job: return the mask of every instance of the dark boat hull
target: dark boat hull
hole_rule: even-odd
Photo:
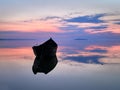
[[[37,74],[39,72],[47,74],[48,73],[53,69],[54,69],[57,64],[58,61],[57,58],[56,54],[57,50],[57,44],[51,39],[49,39],[49,40],[42,44],[38,46],[33,46],[32,49],[33,47],[33,51],[36,57],[34,61],[32,69],[34,74]]]

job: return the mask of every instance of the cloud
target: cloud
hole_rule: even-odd
[[[69,56],[64,59],[66,60],[70,60],[79,62],[84,63],[91,63],[100,64],[104,64],[98,60],[101,58],[104,58],[104,56],[92,55],[94,56]]]
[[[65,19],[66,22],[73,22],[86,23],[104,23],[105,21],[104,20],[100,20],[100,18],[105,16],[107,14],[98,14],[94,15],[88,15],[84,16],[74,17],[69,19]]]
[[[120,33],[119,26],[120,28],[119,24],[120,25],[119,21],[111,21],[112,15],[111,16],[108,14],[100,13],[102,14],[88,15],[83,15],[85,16],[77,15],[77,16],[75,15],[71,17],[70,15],[68,16],[58,17],[60,16],[51,16],[43,17],[35,19],[30,19],[21,21],[11,22],[0,22],[0,31],[12,31],[29,32],[47,32],[64,33],[75,32],[76,34],[76,32],[80,34],[86,35],[93,34],[91,35],[96,34],[97,34],[109,32],[116,34],[118,34]],[[118,20],[119,20],[117,16],[117,19],[115,17],[114,20]],[[109,20],[110,18],[110,22]]]
[[[90,28],[89,30],[89,28],[85,30],[87,32],[85,33],[94,34],[107,33],[120,34],[120,29],[119,31],[120,25],[116,24],[108,23],[108,26],[102,29],[94,29]]]
[[[63,18],[56,16],[49,16],[45,17],[37,20],[45,20],[43,21],[52,20],[50,19],[54,20],[52,19],[57,20],[61,20]]]
[[[55,33],[59,32],[63,32],[61,30],[60,31],[58,27],[61,26],[61,22],[60,24],[57,20],[50,19],[50,20],[45,21],[47,20],[26,20],[22,21],[18,22],[20,21],[16,22],[5,22],[7,23],[0,22],[0,31],[13,31],[28,32],[40,32],[38,31],[45,32],[57,32]]]
[[[102,25],[100,26],[88,27],[88,29],[96,29],[94,30],[101,29],[105,29],[109,26],[105,25]]]
[[[120,25],[120,22],[116,22],[113,24],[117,24]]]
[[[90,52],[95,52],[102,53],[106,53],[107,51],[107,50],[95,49],[94,50],[90,50]]]
[[[116,34],[120,34],[119,26],[120,28],[119,16],[117,15],[106,13],[100,13],[102,14],[88,15],[80,16],[82,15],[77,16],[79,15],[76,16],[64,18],[63,21],[65,22],[64,25],[63,27],[62,25],[62,29],[60,26],[60,30],[61,29],[65,31],[69,31],[74,32],[78,31],[76,32],[81,33],[81,30],[83,34],[84,32],[84,35],[95,34],[93,35],[97,34],[110,33]]]
[[[64,23],[64,26],[59,27],[61,31],[62,30],[66,32],[76,32],[80,34],[87,35],[93,34],[94,32],[94,34],[101,33],[105,33],[106,32],[108,27],[110,27],[106,24],[98,24],[84,23],[79,23],[81,24],[75,23],[76,24],[72,23],[68,23],[65,25]]]
[[[67,31],[65,30],[70,31],[77,31],[84,30],[84,28],[81,28],[76,25],[66,25],[68,26],[63,26],[59,28],[62,30],[64,30]]]

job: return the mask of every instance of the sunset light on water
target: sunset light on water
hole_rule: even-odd
[[[15,0],[0,0],[0,61],[0,90],[120,90],[120,56],[120,5],[119,7],[120,1],[118,0],[106,0],[102,1],[94,0],[93,1],[87,0],[59,0],[61,1],[53,0],[19,0],[21,1]],[[32,71],[32,67],[35,57],[32,48],[33,46],[42,44],[44,42],[49,39],[52,38],[58,45],[57,54],[58,63],[52,71],[47,74],[41,73],[34,75]]]

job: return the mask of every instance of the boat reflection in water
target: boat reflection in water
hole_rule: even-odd
[[[57,49],[58,46],[57,46],[56,42],[53,41],[51,37],[49,40],[38,46],[33,46],[32,49],[33,47],[33,51],[36,57],[34,61],[34,63],[32,69],[34,74],[37,74],[38,72],[47,74],[48,73],[52,70],[54,69],[57,64],[58,60],[57,59],[56,53]]]

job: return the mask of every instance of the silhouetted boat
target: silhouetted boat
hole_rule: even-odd
[[[57,58],[56,54],[57,48],[58,47],[55,41],[54,42],[52,38],[49,39],[49,40],[38,46],[33,46],[32,49],[33,47],[33,51],[36,57],[34,61],[34,63],[32,69],[34,74],[37,74],[37,72],[45,73],[45,74],[49,73],[52,69],[54,69],[57,64],[58,61]]]

